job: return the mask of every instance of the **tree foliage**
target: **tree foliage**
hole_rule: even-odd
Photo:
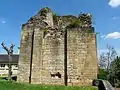
[[[97,76],[98,79],[108,80],[107,79],[108,72],[106,70],[99,68],[99,74]]]
[[[119,79],[120,81],[120,57],[117,57],[117,54],[114,48],[114,47],[107,45],[107,51],[101,54],[99,58],[99,66],[100,68],[98,76],[99,79],[107,79],[114,87],[115,85],[115,81],[118,85],[119,86],[120,85],[119,81],[120,83]]]
[[[112,62],[111,61],[110,68],[109,80],[114,86],[116,84],[117,87],[120,87],[120,57],[117,56],[115,60]]]

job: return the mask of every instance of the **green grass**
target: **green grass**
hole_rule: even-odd
[[[11,81],[0,80],[0,90],[97,90],[97,88],[88,86],[75,87],[69,86],[52,86],[46,85],[48,86],[44,85],[34,85],[26,84],[18,83]]]

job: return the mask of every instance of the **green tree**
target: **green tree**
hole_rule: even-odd
[[[107,80],[107,76],[108,74],[106,70],[104,69],[99,68],[99,72],[97,76],[98,80],[99,79]]]
[[[109,80],[114,86],[116,82],[117,87],[120,87],[120,57],[117,56],[115,60],[112,62],[111,61],[110,68]]]
[[[98,79],[106,79],[113,85],[115,85],[116,80],[115,82],[116,78],[115,80],[116,77],[115,76],[116,73],[117,75],[116,70],[116,66],[115,61],[116,63],[116,58],[117,54],[114,48],[114,47],[107,45],[107,52],[102,53],[99,58],[99,63],[100,71],[99,69]]]

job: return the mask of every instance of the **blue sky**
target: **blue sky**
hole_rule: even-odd
[[[16,45],[14,54],[15,52],[16,54],[18,50],[17,47],[20,46],[21,29],[21,25],[27,22],[27,20],[38,12],[41,8],[46,7],[50,7],[53,11],[54,12],[59,14],[60,15],[66,15],[70,14],[75,15],[79,14],[81,12],[88,12],[92,14],[93,16],[93,25],[95,28],[96,32],[98,32],[101,34],[97,35],[97,46],[98,50],[100,53],[104,51],[106,51],[106,45],[108,44],[114,46],[117,52],[120,54],[120,0],[1,0],[0,5],[0,44],[3,40],[8,47],[11,43],[12,43]],[[6,53],[2,48],[0,45],[0,53]]]

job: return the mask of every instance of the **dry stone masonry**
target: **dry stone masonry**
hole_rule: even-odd
[[[96,35],[92,26],[91,18],[92,18],[91,14],[87,13],[80,14],[79,16],[74,16],[70,15],[64,16],[59,16],[55,14],[52,13],[51,9],[46,7],[47,8],[42,8],[38,13],[38,14],[29,19],[27,23],[22,25],[22,33],[20,50],[19,63],[18,78],[17,82],[26,82],[34,84],[43,84],[64,85],[90,85],[92,84],[92,80],[97,78],[97,62],[96,41]]]

